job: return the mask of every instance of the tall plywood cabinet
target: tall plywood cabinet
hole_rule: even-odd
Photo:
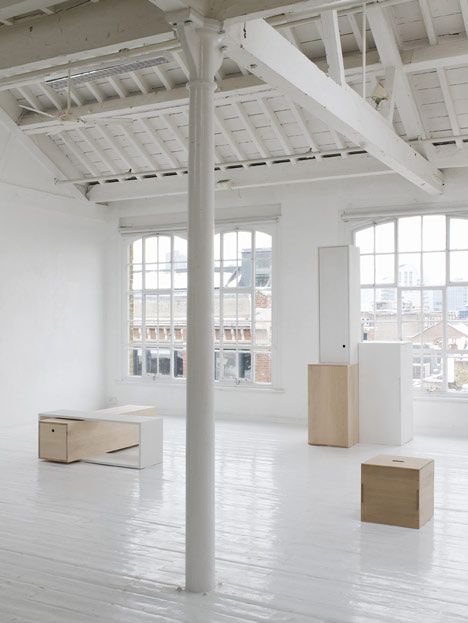
[[[401,445],[411,440],[413,436],[412,366],[412,344],[408,342],[361,342],[359,346],[359,419],[360,443],[374,443],[392,445]]]
[[[308,441],[310,445],[322,445],[344,447],[349,447],[358,442],[358,364],[347,365],[343,364],[313,364],[308,366],[308,392],[309,396],[308,425],[309,434]]]
[[[319,323],[320,363],[330,363],[353,364],[358,362],[358,344],[360,340],[360,283],[359,268],[360,256],[358,247],[350,245],[346,246],[319,247]]]

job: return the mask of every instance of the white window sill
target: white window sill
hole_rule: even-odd
[[[443,402],[448,401],[459,402],[464,403],[464,402],[468,403],[468,392],[461,393],[437,392],[417,392],[415,391],[413,395],[415,400],[424,401],[439,401]]]
[[[125,378],[116,379],[116,383],[119,385],[126,385],[173,388],[177,387],[181,388],[185,388],[185,380],[180,380],[174,379],[170,380],[138,378],[125,377]],[[284,393],[284,388],[280,388],[269,385],[241,384],[237,385],[231,384],[214,383],[215,390],[222,391],[229,391],[238,392],[245,391],[249,392],[276,393]]]

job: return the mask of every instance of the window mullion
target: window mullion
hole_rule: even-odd
[[[142,356],[142,377],[147,374],[146,357],[146,249],[146,239],[144,236],[142,239],[142,294],[141,298],[142,312],[142,330],[141,338]]]

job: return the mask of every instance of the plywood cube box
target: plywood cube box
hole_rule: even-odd
[[[413,528],[420,528],[432,518],[434,505],[434,461],[430,459],[392,455],[379,455],[361,464],[361,520],[367,522],[378,523]]]
[[[357,443],[358,437],[358,365],[330,364],[310,364],[308,368],[308,401],[309,405],[308,432],[308,443],[312,445],[322,445],[342,447],[349,447]]]

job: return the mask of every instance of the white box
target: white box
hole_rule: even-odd
[[[360,333],[360,253],[358,248],[351,245],[345,246],[323,247],[319,248],[319,319],[320,363],[332,363],[353,364],[358,362],[358,344],[361,338]]]
[[[412,362],[412,344],[408,342],[376,342],[369,341],[359,343],[359,442],[364,443],[373,443],[391,445],[402,445],[411,440],[413,436]]]

